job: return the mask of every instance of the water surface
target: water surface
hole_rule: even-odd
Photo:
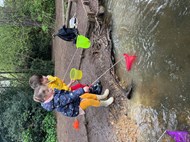
[[[190,53],[190,0],[136,0],[132,1],[128,0],[110,0],[106,2],[108,11],[112,13],[113,22],[112,37],[114,45],[116,60],[123,58],[122,54],[127,53],[131,55],[136,55],[137,59],[131,71],[127,73],[124,61],[116,66],[117,72],[120,78],[126,85],[132,80],[136,83],[136,88],[133,99],[131,100],[129,105],[130,117],[136,121],[139,127],[140,134],[138,142],[146,140],[151,142],[156,141],[165,130],[186,130],[190,131]],[[167,140],[167,136],[163,137]]]

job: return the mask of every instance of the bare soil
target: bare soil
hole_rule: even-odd
[[[77,49],[73,43],[64,41],[57,36],[53,41],[53,55],[55,63],[55,75],[64,79],[67,84],[69,80],[69,72],[72,67],[77,68],[83,71],[83,79],[79,82],[86,84],[91,84],[100,76],[113,65],[114,61],[114,56],[112,46],[112,42],[110,37],[111,23],[111,14],[98,14],[100,4],[98,0],[89,0],[89,4],[90,10],[96,14],[95,20],[90,22],[88,18],[87,14],[83,6],[82,0],[76,0],[76,3],[73,3],[70,17],[72,17],[75,12],[77,17],[79,21],[78,26],[79,33],[86,36],[90,38],[92,44],[89,49]],[[133,142],[137,141],[137,127],[133,121],[127,116],[127,107],[128,101],[125,95],[125,92],[122,88],[118,82],[118,79],[115,73],[114,69],[110,69],[105,75],[100,78],[104,91],[107,87],[110,91],[110,96],[113,96],[115,98],[114,103],[110,106],[106,108],[102,107],[98,108],[87,108],[85,115],[76,117],[79,121],[80,126],[79,130],[74,129],[72,125],[76,118],[69,118],[64,116],[59,113],[56,113],[57,123],[57,138],[59,142]],[[55,32],[62,27],[65,22],[64,19],[64,0],[56,0],[56,25]],[[71,60],[75,51],[76,53],[73,59],[72,64]],[[70,63],[70,67],[67,72],[67,69]]]

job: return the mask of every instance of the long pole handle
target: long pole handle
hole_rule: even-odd
[[[99,77],[90,85],[92,85],[97,81],[104,75],[112,68],[117,64],[125,58],[122,58],[119,60],[108,69]]]
[[[78,49],[78,47],[75,51],[74,55],[73,55],[71,60],[64,75],[63,81],[64,80],[65,80],[66,75],[71,64],[74,58],[74,56],[75,56]]]
[[[161,141],[160,140],[166,132],[166,129],[157,141],[157,142]]]

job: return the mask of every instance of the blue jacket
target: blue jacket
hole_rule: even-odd
[[[60,90],[55,89],[54,97],[51,101],[46,103],[42,103],[41,106],[45,109],[49,111],[53,111],[54,110],[58,112],[60,112],[64,115],[70,117],[76,117],[79,113],[79,108],[80,102],[81,100],[79,96],[85,93],[83,89],[81,88],[72,92],[68,91]]]

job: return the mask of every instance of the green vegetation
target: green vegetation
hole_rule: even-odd
[[[0,103],[1,101],[0,110],[0,135],[4,141],[13,142],[56,142],[56,123],[54,113],[44,111],[39,104],[34,102],[32,98],[33,96],[33,91],[28,84],[28,80],[31,75],[37,73],[45,75],[49,74],[53,74],[54,70],[53,71],[54,66],[51,57],[51,35],[54,28],[55,6],[55,1],[49,0],[18,0],[14,1],[10,0],[4,0],[4,7],[0,7],[0,60]]]

